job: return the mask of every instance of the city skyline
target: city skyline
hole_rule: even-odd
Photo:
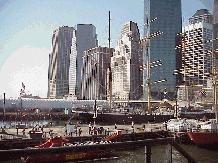
[[[1,14],[0,19],[2,23],[0,26],[1,27],[0,50],[0,72],[1,78],[0,97],[5,91],[6,95],[6,98],[13,97],[18,97],[22,86],[22,81],[26,87],[26,92],[34,95],[38,95],[42,97],[46,97],[47,93],[49,53],[51,53],[51,45],[52,31],[56,28],[65,25],[75,27],[76,24],[92,24],[96,27],[100,46],[108,46],[107,40],[108,36],[108,11],[111,11],[111,47],[115,47],[118,40],[121,27],[125,22],[132,21],[136,22],[139,26],[143,24],[144,19],[143,1],[138,1],[131,5],[131,1],[123,1],[119,2],[111,1],[102,2],[96,0],[95,2],[83,1],[77,1],[73,2],[65,1],[66,3],[55,1],[47,1],[43,4],[44,1],[39,1],[35,2],[31,1],[26,1],[22,3],[10,0],[12,1],[4,1],[0,2],[0,10]],[[212,15],[212,0],[206,4],[197,0],[193,1],[196,5],[188,5],[189,1],[182,0],[182,10],[183,16],[186,22],[194,14],[197,9],[208,8]],[[74,12],[69,9],[69,3],[75,4],[72,6],[77,6]],[[140,34],[143,35],[143,30],[140,26]],[[78,8],[83,10],[81,11],[76,9]],[[63,11],[63,8],[68,9]],[[43,6],[47,6],[44,9]],[[85,12],[81,14],[80,12]]]

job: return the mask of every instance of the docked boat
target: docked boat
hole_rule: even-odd
[[[167,126],[166,127],[167,131],[176,132],[186,132],[191,130],[195,130],[197,128],[198,124],[197,120],[192,119],[178,118],[176,119],[171,119],[165,123],[163,124]]]
[[[193,143],[198,144],[204,145],[211,144],[218,144],[218,133],[204,132],[188,132],[188,135]]]
[[[200,126],[200,129],[194,132],[192,131],[193,132],[188,132],[188,135],[192,142],[196,144],[206,145],[209,144],[218,144],[218,138],[217,127],[217,123],[215,123],[215,120],[208,120],[208,121],[200,123],[199,122]]]
[[[93,151],[77,153],[65,153],[46,155],[34,156],[30,156],[25,158],[21,158],[23,162],[27,163],[38,162],[47,162],[66,161],[71,161],[69,160],[75,161],[83,159],[87,159],[94,158],[110,154],[113,151],[109,150],[101,150],[99,151]],[[33,147],[29,147],[29,149],[34,148],[54,148],[66,146],[81,146],[94,144],[111,143],[111,139],[122,134],[122,131],[119,131],[118,129],[118,131],[104,139],[100,142],[92,142],[76,144],[69,143],[69,140],[61,137],[62,136],[57,136],[53,138],[51,138],[44,143],[38,146]]]

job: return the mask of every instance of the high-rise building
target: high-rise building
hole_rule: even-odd
[[[218,38],[218,0],[214,0],[213,3],[213,34],[214,38]],[[216,41],[213,41],[213,49],[217,51],[216,49],[218,49],[218,40],[214,40]],[[218,52],[216,52],[215,55],[216,67],[217,72],[218,70]]]
[[[49,60],[48,85],[48,98],[61,98],[65,95],[69,94],[69,75],[70,59],[71,47],[72,43],[73,33],[76,30],[72,27],[65,26],[61,27],[56,28],[58,29],[53,30],[52,41],[52,52],[49,56]]]
[[[210,42],[205,42],[212,39],[212,16],[207,9],[200,9],[202,10],[197,10],[195,14],[190,18],[189,19],[189,25],[185,26],[182,30],[184,34],[184,38],[182,42],[182,46],[185,41],[185,53],[183,57],[183,65],[182,63],[183,70],[185,65],[186,77],[186,81],[187,85],[202,85],[206,86],[208,77],[205,75],[210,73],[212,69],[211,65],[212,66],[211,54],[206,54],[207,51],[211,51],[212,49],[212,43]],[[184,47],[182,47],[182,51],[184,51]]]
[[[213,24],[218,24],[218,0],[214,0],[213,3]]]
[[[107,99],[108,85],[108,77],[109,59],[109,48],[105,47],[97,47],[90,49],[83,52],[82,63],[81,71],[82,73],[82,78],[81,85],[82,89],[81,93],[82,95],[82,99],[87,100],[105,100]],[[114,49],[111,48],[110,53],[114,53]]]
[[[165,88],[168,94],[169,99],[172,100],[176,97],[176,87],[180,82],[178,76],[173,75],[174,70],[181,64],[181,56],[176,56],[175,46],[178,44],[177,37],[176,39],[177,33],[181,33],[182,23],[181,0],[145,0],[144,6],[145,12],[144,11],[145,17],[145,23],[146,21],[146,8],[148,12],[148,20],[150,21],[155,18],[158,19],[150,23],[149,22],[148,32],[149,30],[149,35],[158,31],[164,32],[159,36],[149,39],[149,47],[148,51],[150,60],[149,62],[153,62],[159,60],[160,60],[164,65],[156,67],[150,69],[150,82],[159,81],[159,80],[168,79],[164,82],[150,85],[151,91],[151,97],[154,99],[162,99],[164,94]],[[143,84],[145,85],[147,82],[147,73],[145,69],[144,71]],[[147,91],[147,87],[145,86],[143,91],[144,93],[144,97],[146,100]],[[144,65],[147,62],[145,49],[144,51]],[[147,28],[145,24],[144,33],[144,37],[146,35]]]
[[[142,66],[143,62],[143,56],[142,47],[140,41],[140,35],[139,30],[137,24],[131,21],[126,23],[122,26],[120,37],[116,47],[115,46],[115,51],[111,60],[112,80],[112,94],[114,95],[113,99],[133,100],[137,100],[141,98],[142,96],[143,90],[141,86],[143,83],[143,71],[140,70],[140,66]]]
[[[82,78],[81,80],[82,71],[81,73],[82,65],[82,59],[83,51],[85,51],[87,50],[95,47],[98,46],[98,42],[97,38],[96,29],[94,25],[90,24],[77,24],[77,30],[75,31],[74,36],[72,40],[72,45],[70,57],[70,74],[69,90],[69,94],[76,95],[78,99],[81,99],[82,98],[81,87]]]

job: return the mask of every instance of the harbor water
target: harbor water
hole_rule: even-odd
[[[140,148],[140,149],[128,151],[117,151],[112,153],[111,157],[104,161],[102,160],[91,160],[98,163],[102,162],[113,163],[144,163],[145,161],[145,157],[144,152],[145,154],[145,148]],[[217,163],[218,161],[218,149],[216,150],[211,150],[198,147],[194,145],[181,145],[181,147],[187,151],[197,162],[202,163]],[[166,163],[167,161],[167,154],[168,146],[166,145],[162,145],[158,146],[152,146],[152,156],[151,158],[153,163]],[[184,163],[188,162],[177,150],[173,148],[172,161],[173,162],[180,163]]]

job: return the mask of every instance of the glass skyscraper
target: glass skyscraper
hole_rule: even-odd
[[[148,32],[149,30],[149,35],[158,31],[164,32],[162,34],[149,40],[149,47],[148,51],[150,60],[149,62],[153,62],[159,60],[160,60],[164,65],[156,67],[150,69],[150,82],[154,82],[159,80],[168,79],[164,82],[150,85],[151,91],[151,99],[162,99],[164,94],[165,88],[167,93],[169,100],[173,100],[176,96],[176,85],[181,84],[181,78],[180,78],[173,74],[174,70],[181,66],[181,58],[182,58],[181,54],[176,54],[175,46],[181,43],[178,38],[177,33],[181,33],[182,23],[181,0],[145,0],[144,5],[145,23],[146,21],[146,8],[148,12],[148,21],[153,20],[151,19],[158,18],[154,21],[149,24]],[[144,86],[147,82],[147,72],[145,69],[143,75],[144,81]],[[147,87],[144,87],[144,95],[145,101],[147,96]],[[147,61],[145,47],[144,50],[144,65]],[[144,36],[147,30],[146,24],[144,30]]]
[[[85,51],[87,50],[98,46],[97,34],[96,33],[96,28],[94,25],[90,24],[77,24],[77,29],[74,34],[74,36],[72,40],[72,44],[70,58],[70,72],[69,76],[70,80],[69,85],[69,94],[76,95],[78,99],[81,99],[82,97],[81,88],[82,90],[82,83],[81,79],[82,71],[81,73],[82,65],[82,57],[83,51]]]
[[[48,81],[48,98],[61,98],[65,95],[69,94],[69,75],[70,59],[71,47],[72,43],[73,33],[76,30],[72,27],[64,26],[63,27],[59,27],[54,30],[53,29],[52,42],[52,52],[49,56],[49,60]]]

